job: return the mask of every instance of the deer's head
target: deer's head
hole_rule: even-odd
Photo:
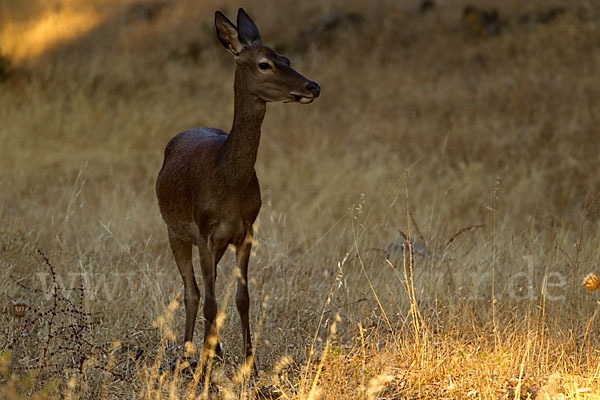
[[[235,60],[242,75],[242,80],[249,92],[266,102],[282,101],[287,102],[293,101],[305,104],[311,103],[320,93],[320,86],[315,82],[309,80],[291,68],[289,59],[279,54],[263,44],[257,27],[241,7],[237,16],[237,27],[219,11],[215,13],[215,23],[218,37],[223,46],[235,56]]]

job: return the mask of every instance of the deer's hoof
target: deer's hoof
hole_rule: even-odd
[[[179,370],[183,372],[189,372],[193,373],[198,366],[198,362],[196,359],[188,358],[184,359],[184,358],[178,355],[169,364],[169,368],[171,372],[175,372],[179,364]]]

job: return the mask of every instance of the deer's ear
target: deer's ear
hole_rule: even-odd
[[[239,35],[240,40],[243,45],[262,44],[262,41],[258,29],[252,20],[244,10],[241,7],[238,11],[237,19],[237,23]]]
[[[218,10],[215,14],[215,24],[218,38],[221,43],[225,48],[236,56],[242,51],[244,46],[241,42],[239,36],[238,30],[232,22],[220,12]]]

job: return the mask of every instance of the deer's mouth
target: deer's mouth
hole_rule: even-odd
[[[296,93],[290,93],[290,98],[284,102],[297,102],[303,104],[308,104],[314,101],[315,97],[314,95],[310,94],[311,95],[306,94]]]

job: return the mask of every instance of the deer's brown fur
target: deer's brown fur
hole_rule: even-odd
[[[234,85],[234,117],[230,133],[214,128],[197,128],[178,133],[166,146],[163,165],[157,179],[156,190],[160,211],[167,226],[170,245],[184,284],[184,298],[186,313],[185,342],[192,340],[200,296],[192,264],[192,246],[198,246],[204,287],[204,353],[213,346],[218,355],[221,350],[218,342],[208,340],[211,335],[216,336],[214,325],[218,307],[215,292],[217,265],[229,244],[236,249],[236,266],[239,270],[237,282],[236,304],[241,320],[246,359],[251,361],[253,356],[249,323],[249,300],[247,274],[253,232],[252,227],[261,207],[260,187],[254,168],[258,149],[262,123],[266,109],[266,101],[291,101],[309,103],[319,96],[320,86],[291,69],[289,60],[263,45],[257,27],[241,8],[238,13],[237,27],[218,11],[214,17],[219,41],[235,56],[236,66]]]

